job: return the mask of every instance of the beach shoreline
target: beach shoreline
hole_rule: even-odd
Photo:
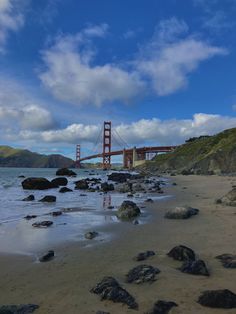
[[[219,310],[202,307],[196,301],[201,292],[208,289],[222,289],[226,288],[236,292],[235,285],[236,271],[232,269],[224,269],[215,256],[225,253],[236,254],[234,244],[236,240],[235,228],[236,208],[214,203],[215,200],[221,197],[229,191],[236,181],[236,177],[218,176],[178,176],[168,178],[177,184],[164,187],[164,195],[174,195],[174,197],[152,203],[145,203],[146,209],[150,216],[148,223],[136,225],[127,222],[102,226],[98,231],[115,234],[110,241],[101,241],[97,240],[78,242],[67,242],[56,248],[56,258],[48,263],[36,263],[32,257],[28,256],[1,254],[0,261],[0,280],[3,288],[0,297],[0,304],[36,303],[41,307],[34,313],[40,314],[55,313],[83,314],[92,313],[101,310],[112,313],[143,313],[151,309],[154,303],[160,299],[176,302],[179,306],[173,309],[170,313],[194,314],[201,313],[213,313],[224,314],[226,310]],[[100,301],[97,295],[90,293],[90,289],[105,276],[114,276],[135,298],[139,305],[139,311],[134,311],[120,304],[109,301]],[[185,245],[191,248],[206,262],[211,274],[210,277],[195,276],[181,273],[177,268],[182,264],[167,257],[166,253],[175,246],[181,244]],[[125,274],[133,267],[140,263],[133,260],[134,255],[147,250],[152,250],[156,252],[155,256],[143,263],[158,267],[161,271],[155,283],[139,285],[125,283]],[[181,205],[188,205],[200,209],[200,214],[187,220],[168,220],[163,217],[166,210]],[[227,310],[227,314],[235,313],[235,309]]]

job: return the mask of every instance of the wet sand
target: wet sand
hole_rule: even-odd
[[[29,256],[1,255],[0,260],[0,281],[1,285],[0,304],[36,303],[41,307],[34,313],[41,314],[51,313],[56,314],[74,314],[95,313],[99,309],[113,314],[124,313],[143,313],[152,308],[154,302],[160,299],[176,302],[179,306],[169,313],[193,314],[204,313],[228,314],[236,313],[236,309],[228,310],[221,310],[205,308],[195,302],[202,291],[209,289],[229,289],[236,293],[236,269],[226,269],[213,257],[225,253],[236,253],[235,245],[236,241],[236,207],[229,207],[214,204],[215,199],[219,198],[229,191],[232,185],[236,183],[236,177],[200,176],[177,176],[170,179],[178,185],[164,188],[165,194],[174,194],[173,198],[149,204],[147,212],[151,214],[148,224],[134,225],[129,223],[111,224],[96,230],[105,233],[113,232],[113,241],[101,242],[97,240],[69,243],[55,249],[57,258],[47,263],[37,263]],[[109,301],[100,301],[98,296],[88,291],[104,276],[114,276],[136,299],[139,305],[139,311],[131,310],[120,304],[115,304]],[[206,262],[211,274],[211,277],[195,276],[181,273],[177,268],[182,263],[175,261],[165,255],[171,248],[180,244],[189,246]],[[158,267],[161,271],[155,283],[138,285],[125,283],[125,274],[133,267],[141,263],[131,260],[136,254],[146,250],[154,250],[157,254],[144,263]],[[169,220],[163,218],[165,210],[177,206],[186,204],[200,209],[200,214],[187,220]]]

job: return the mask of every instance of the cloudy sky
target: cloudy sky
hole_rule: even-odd
[[[75,144],[80,143],[84,155],[94,151],[101,151],[101,144],[97,144],[102,125],[104,120],[111,120],[114,133],[113,147],[118,148],[126,143],[130,146],[179,144],[189,137],[216,133],[227,128],[236,127],[236,0],[121,0],[117,1],[105,0],[65,0],[0,0],[0,144],[29,149],[42,153],[61,153],[74,158]]]

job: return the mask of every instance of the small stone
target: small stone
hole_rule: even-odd
[[[46,254],[39,258],[40,263],[41,262],[45,262],[49,261],[53,258],[54,258],[55,255],[53,250],[49,250]]]
[[[50,195],[48,195],[39,200],[39,202],[56,202],[56,196]]]
[[[149,198],[144,201],[148,203],[153,203],[154,202],[153,199]]]
[[[147,252],[142,252],[140,253],[135,257],[134,258],[135,261],[142,261],[148,259],[150,257],[155,255],[155,252],[153,251],[145,251]]]
[[[181,271],[181,272],[195,275],[199,275],[208,276],[210,275],[208,270],[204,261],[200,260],[195,260],[197,261],[188,261],[184,262],[180,269]]]
[[[38,217],[37,216],[37,215],[28,215],[23,218],[27,220],[33,219]]]
[[[139,223],[139,221],[138,220],[134,220],[132,223],[134,224],[132,225],[138,225]]]
[[[23,201],[34,201],[35,199],[34,195],[30,194],[32,195],[30,195],[25,198],[21,200]]]
[[[50,214],[55,217],[58,216],[62,215],[62,211],[55,211],[51,213]]]
[[[89,231],[91,232],[88,232],[84,235],[86,239],[90,240],[93,239],[98,236],[98,232],[93,231]]]
[[[178,306],[175,302],[170,301],[158,300],[154,305],[153,309],[147,312],[146,314],[168,314],[171,309]]]
[[[129,283],[134,283],[138,284],[146,282],[152,282],[156,280],[156,274],[160,273],[160,271],[159,269],[152,266],[146,265],[139,265],[130,270],[126,276],[128,284]]]
[[[231,268],[232,269],[236,268],[236,255],[228,254],[223,254],[216,257],[216,258],[220,260],[223,266],[223,267],[227,268]]]
[[[40,222],[36,222],[32,224],[33,227],[40,228],[45,228],[49,227],[54,223],[51,221],[42,221]]]
[[[200,297],[199,297],[198,301],[201,305],[213,308],[222,308],[227,309],[236,308],[236,294],[235,294],[231,291],[227,289],[223,289],[225,290],[210,290],[204,291]]]
[[[195,254],[193,250],[185,246],[181,245],[180,245],[178,246],[177,246],[172,249],[171,249],[169,253],[166,254],[170,257],[171,257],[176,260],[183,261],[195,261],[195,258],[196,260]]]
[[[59,193],[73,192],[73,190],[69,188],[65,187],[61,187],[63,188],[60,188]]]

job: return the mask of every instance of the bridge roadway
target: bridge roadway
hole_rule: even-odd
[[[137,154],[152,153],[168,152],[172,152],[176,147],[176,146],[155,146],[153,147],[147,147],[135,148]],[[111,153],[105,153],[105,156],[110,156],[123,155],[125,151],[125,154],[132,154],[134,148],[130,148],[130,149],[119,150],[110,152]],[[79,160],[81,162],[83,161],[101,157],[101,158],[103,157],[103,153],[98,153],[100,154],[96,154],[84,157]]]

